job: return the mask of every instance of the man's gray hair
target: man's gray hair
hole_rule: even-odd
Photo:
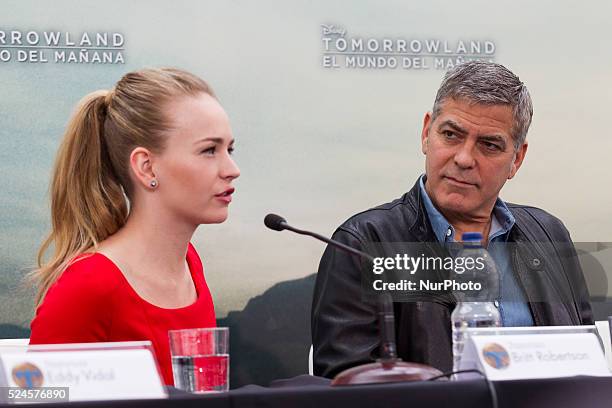
[[[487,105],[509,105],[513,112],[513,125],[511,129],[515,150],[519,148],[524,142],[532,119],[533,109],[531,98],[526,87],[515,74],[500,64],[482,61],[469,61],[456,66],[446,73],[437,93],[433,108],[432,121],[438,116],[445,100],[450,99],[465,99],[472,103]]]

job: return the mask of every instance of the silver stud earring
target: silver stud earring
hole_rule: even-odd
[[[158,183],[157,184],[157,180],[154,179],[150,181],[150,186],[153,188],[157,187]]]

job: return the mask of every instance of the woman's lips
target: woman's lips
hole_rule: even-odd
[[[231,203],[232,199],[232,194],[235,190],[234,188],[230,188],[219,194],[215,195],[215,197],[224,202],[228,204]]]

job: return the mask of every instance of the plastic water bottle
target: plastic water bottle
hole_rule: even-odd
[[[459,364],[464,349],[466,328],[489,327],[501,327],[501,317],[499,311],[494,302],[499,298],[499,285],[500,279],[498,270],[492,257],[482,245],[482,233],[465,233],[462,236],[463,248],[456,257],[480,259],[478,265],[485,265],[479,269],[475,268],[468,272],[456,272],[455,278],[459,275],[460,280],[474,279],[482,283],[482,289],[476,295],[469,295],[465,293],[457,293],[458,302],[451,315],[453,350],[453,371],[459,370]]]

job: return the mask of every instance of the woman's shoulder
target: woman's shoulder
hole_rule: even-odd
[[[58,300],[62,303],[68,301],[68,302],[81,304],[86,303],[94,303],[105,298],[121,286],[121,275],[114,263],[100,253],[86,253],[75,257],[68,265],[54,284],[49,288],[45,300]]]
[[[31,344],[47,343],[101,341],[106,339],[114,311],[117,307],[115,293],[122,285],[114,265],[109,259],[98,253],[80,255],[73,259],[57,280],[48,290],[42,302],[36,311],[36,315],[31,324]]]
[[[121,283],[121,274],[117,267],[111,260],[101,253],[88,253],[82,254],[74,258],[68,265],[58,280],[56,284],[75,284],[95,288],[99,290],[108,290],[114,288]]]

